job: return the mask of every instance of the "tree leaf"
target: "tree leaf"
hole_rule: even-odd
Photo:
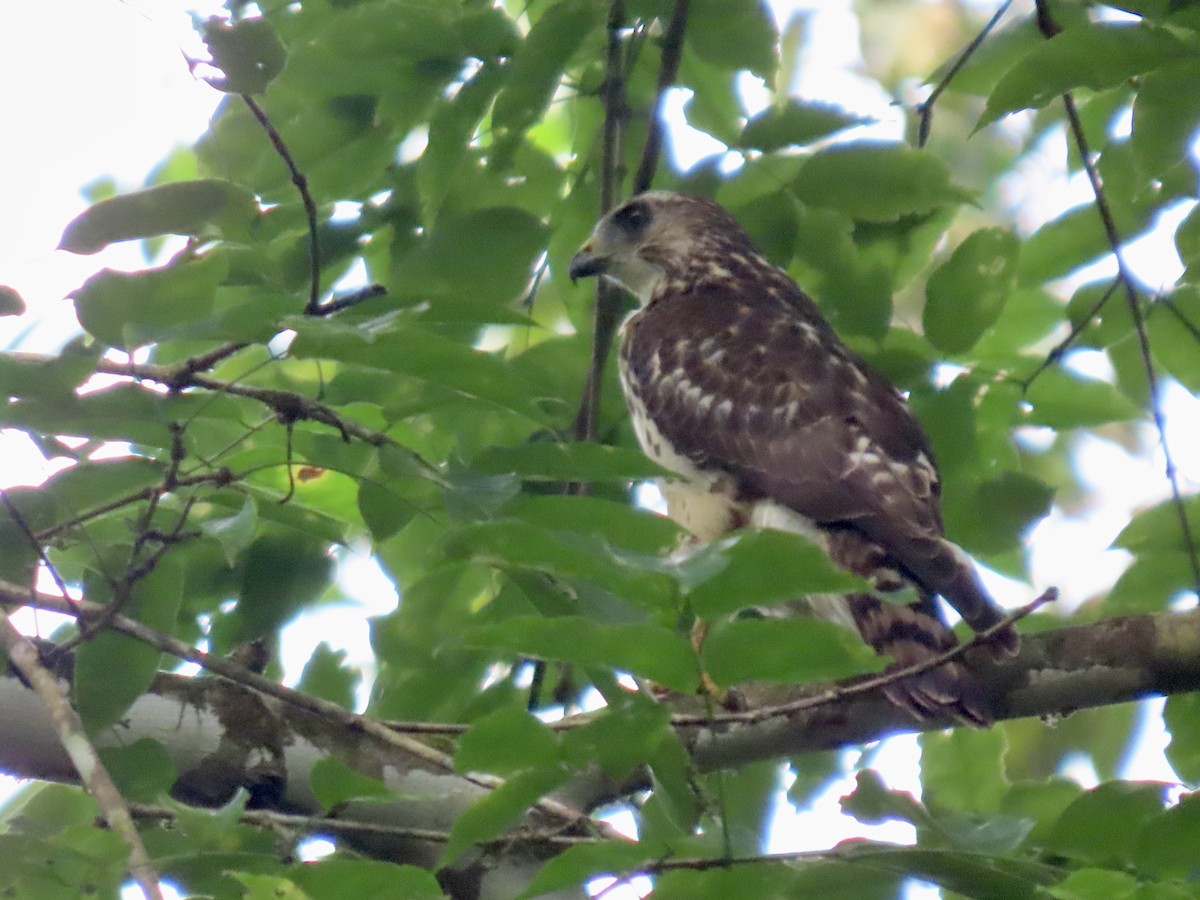
[[[488,792],[486,796],[469,807],[455,819],[446,845],[436,864],[439,868],[450,864],[472,845],[498,836],[517,821],[531,805],[561,784],[568,775],[567,769],[556,767],[542,767],[521,773]]]
[[[754,680],[794,683],[832,680],[882,667],[882,662],[857,634],[843,625],[811,618],[779,619],[742,618],[715,626],[705,638],[702,654],[706,671],[718,684],[729,685]]]
[[[359,670],[345,666],[347,650],[334,650],[323,640],[317,645],[301,673],[296,689],[305,693],[335,703],[344,709],[351,710],[355,709],[355,691],[362,678]]]
[[[1083,87],[1098,91],[1115,86],[1129,78],[1188,55],[1190,51],[1184,43],[1168,30],[1147,24],[1099,22],[1072,27],[1036,46],[999,80],[988,99],[987,106],[975,128],[981,128],[1007,114],[1021,109],[1041,107],[1070,90]]]
[[[199,236],[211,225],[231,236],[244,236],[258,214],[257,203],[249,191],[229,181],[218,179],[202,179],[157,185],[143,190],[122,194],[96,203],[73,219],[63,232],[57,248],[78,254],[93,254],[116,242],[171,234]]]
[[[503,650],[543,659],[574,663],[582,667],[595,666],[613,667],[646,677],[676,691],[689,692],[695,689],[698,672],[695,656],[683,637],[662,627],[649,624],[635,625],[603,625],[579,616],[554,617],[522,616],[494,625],[473,629],[463,639],[470,646]]]
[[[118,722],[133,703],[145,693],[158,670],[161,651],[133,638],[110,631],[103,631],[81,645],[75,653],[75,675],[72,688],[74,704],[89,734],[97,734]],[[161,559],[149,574],[137,581],[121,609],[122,614],[158,631],[173,634],[181,603],[184,579],[182,569],[169,556]],[[97,573],[85,579],[85,595],[91,602],[100,602],[111,596],[106,578]]]
[[[310,784],[321,808],[328,812],[346,801],[359,798],[384,797],[390,796],[391,792],[379,779],[370,777],[350,767],[335,757],[327,757],[317,761],[311,769]]]
[[[1178,802],[1148,822],[1136,839],[1135,859],[1139,871],[1160,878],[1189,879],[1194,875],[1196,868],[1196,856],[1188,851],[1200,843],[1200,795],[1190,793],[1182,797]]]
[[[707,573],[685,589],[694,612],[706,618],[712,618],[747,607],[796,599],[812,593],[841,592],[864,588],[864,582],[834,566],[822,549],[805,537],[771,529],[742,532],[732,537],[713,542],[696,553],[683,564],[691,570]]]
[[[1119,866],[1133,861],[1135,848],[1131,837],[1163,809],[1163,785],[1149,783],[1109,782],[1085,793],[1066,808],[1047,837],[1047,849],[1078,860],[1104,866]]]
[[[337,897],[369,897],[375,900],[427,900],[444,897],[443,892],[432,872],[414,865],[399,865],[386,861],[335,856],[317,860],[307,860],[293,865],[286,870],[289,879],[305,891],[312,900],[330,900]]]
[[[105,269],[92,276],[72,294],[79,323],[90,333],[113,348],[128,350],[184,333],[187,325],[211,312],[216,289],[227,273],[227,264],[220,254],[210,254],[203,257],[177,262],[164,268],[128,273]]]
[[[6,285],[0,285],[0,316],[18,316],[24,314],[27,308],[25,301],[16,289]]]
[[[220,545],[230,566],[233,567],[241,554],[254,538],[258,527],[257,505],[252,497],[247,496],[240,510],[233,517],[215,518],[207,519],[200,523],[200,531],[217,540]]]
[[[860,142],[833,146],[815,153],[803,166],[793,185],[797,197],[806,204],[835,209],[854,218],[874,222],[896,221],[903,216],[928,213],[943,205],[955,205],[972,200],[969,193],[953,184],[949,170],[941,160],[929,153],[901,144]]]
[[[1121,394],[1111,385],[1105,382],[1077,377],[1062,370],[1048,369],[1040,374],[1027,391],[1026,398],[1032,406],[1026,417],[1027,424],[1048,426],[1061,430],[1071,428],[1090,427],[1110,422],[1125,421],[1138,417],[1141,413],[1137,406]]]
[[[1183,498],[1182,508],[1171,498],[1136,514],[1130,522],[1113,541],[1113,545],[1140,554],[1151,552],[1189,552],[1190,548],[1184,538],[1181,525],[1181,515],[1186,518],[1192,537],[1200,532],[1200,494]]]
[[[530,29],[522,45],[513,52],[506,84],[497,96],[492,115],[494,160],[497,165],[506,166],[526,130],[541,118],[552,98],[564,68],[589,34],[600,23],[602,8],[587,0],[558,0],[541,15]]]
[[[702,59],[714,65],[731,70],[747,69],[770,83],[778,64],[776,47],[779,37],[770,8],[763,0],[721,0],[717,2],[700,3],[690,12],[685,33],[687,43]]]
[[[1007,228],[983,228],[968,236],[930,277],[926,287],[927,299],[923,314],[923,330],[932,344],[947,353],[956,354],[968,351],[997,320],[1014,285],[1019,242],[1015,234]]]
[[[459,738],[454,757],[455,770],[461,773],[476,772],[488,772],[503,776],[509,776],[528,769],[557,763],[559,756],[558,741],[553,731],[524,709],[509,706],[499,709],[472,723],[470,729]]]
[[[873,122],[872,118],[851,113],[834,104],[790,99],[782,106],[772,106],[750,118],[742,132],[739,146],[754,148],[768,153],[789,146],[810,144],[844,129]]]
[[[269,17],[261,16],[252,18],[244,18],[230,24],[217,17],[210,17],[200,29],[202,38],[212,57],[212,64],[224,73],[224,77],[210,77],[203,79],[217,89],[228,93],[245,94],[261,93],[283,69],[288,55]]]
[[[488,474],[511,473],[523,479],[590,482],[604,480],[628,481],[649,478],[664,474],[664,470],[639,451],[629,448],[615,447],[594,443],[554,443],[546,441],[536,441],[513,447],[491,447],[472,462],[472,468]]]
[[[537,897],[555,891],[574,889],[600,875],[618,875],[636,870],[653,861],[654,855],[641,843],[632,841],[626,842],[609,840],[573,845],[552,858],[541,868],[520,897]]]

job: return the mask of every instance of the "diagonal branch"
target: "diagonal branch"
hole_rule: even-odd
[[[114,783],[85,732],[80,718],[69,702],[57,678],[43,665],[33,644],[15,629],[7,615],[0,615],[0,647],[50,713],[59,740],[88,792],[96,802],[102,816],[130,847],[128,869],[147,897],[153,900],[163,900],[163,894],[155,871],[123,797]]]
[[[1165,418],[1161,406],[1161,395],[1137,288],[1125,262],[1122,250],[1122,241],[1089,146],[1073,95],[1068,91],[1062,97],[1070,131],[1082,161],[1109,246],[1117,265],[1117,281],[1123,289],[1134,327],[1149,394],[1151,411],[1164,457],[1164,467],[1179,525],[1182,539],[1186,547],[1193,580],[1193,590],[1200,598],[1200,550],[1193,535],[1184,504],[1177,471],[1167,440]],[[1062,31],[1045,0],[1036,0],[1037,20],[1043,35],[1049,39]]]
[[[262,127],[288,170],[291,180],[301,198],[305,211],[309,236],[310,274],[310,292],[304,311],[308,315],[317,315],[320,309],[320,264],[316,206],[308,186],[307,178],[299,169],[282,137],[260,105],[248,94],[242,94],[241,97],[254,117]]]

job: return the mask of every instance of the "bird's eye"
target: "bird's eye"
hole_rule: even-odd
[[[613,222],[624,231],[635,236],[642,233],[651,220],[651,214],[649,208],[642,202],[631,202],[617,210],[613,215]]]

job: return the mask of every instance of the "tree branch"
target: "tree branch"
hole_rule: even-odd
[[[87,791],[94,799],[102,816],[129,846],[129,872],[141,887],[145,895],[153,900],[164,900],[156,873],[124,800],[85,732],[80,718],[67,699],[56,677],[41,663],[35,646],[15,629],[6,614],[0,617],[0,646],[9,660],[36,694],[51,718],[58,740]],[[7,719],[13,723],[21,720]]]

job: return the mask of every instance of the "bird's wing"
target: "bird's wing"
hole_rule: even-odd
[[[943,537],[937,473],[927,438],[896,388],[842,344],[805,296],[752,293],[732,282],[699,285],[653,302],[630,320],[621,337],[622,380],[674,451],[701,468],[728,473],[745,501],[772,500],[829,529],[851,529],[878,545],[905,574],[930,593],[943,594],[976,629],[990,626],[1000,615],[982,587],[967,556]]]

